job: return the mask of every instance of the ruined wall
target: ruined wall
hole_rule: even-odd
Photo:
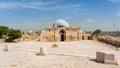
[[[65,41],[74,41],[83,40],[87,40],[88,39],[88,35],[85,33],[79,30],[81,29],[79,28],[75,27],[77,28],[46,28],[45,30],[41,31],[41,41],[59,41],[57,42],[61,41],[61,36],[60,31],[63,30],[64,31]]]

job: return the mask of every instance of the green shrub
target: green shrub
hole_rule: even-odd
[[[22,36],[22,34],[20,30],[10,29],[8,35],[8,40],[12,42],[16,39],[23,37]]]

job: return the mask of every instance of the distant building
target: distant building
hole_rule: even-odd
[[[65,20],[61,19],[60,19],[56,21],[51,28],[45,28],[45,29],[41,31],[41,34],[40,41],[73,41],[84,40],[88,40],[89,39],[89,35],[84,32],[79,28],[81,27],[73,27],[69,26],[69,25]]]

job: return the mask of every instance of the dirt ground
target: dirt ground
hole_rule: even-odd
[[[93,41],[89,40],[85,40],[83,41],[65,42],[51,42],[53,43],[47,42],[38,42],[34,41],[28,42],[10,43],[0,43],[0,63],[0,68],[120,68],[120,65],[105,64],[96,62],[95,60],[96,56],[96,51],[111,51],[115,53],[117,59],[120,59],[120,51],[117,51],[113,48],[108,47],[109,45],[98,42]],[[37,56],[36,54],[39,52],[40,48],[41,47],[45,47],[47,49],[48,55],[46,56]],[[3,51],[3,50],[5,47],[5,45],[11,46],[12,51]],[[51,47],[54,43],[58,44],[58,48],[51,48]]]

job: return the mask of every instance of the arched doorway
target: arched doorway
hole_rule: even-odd
[[[62,28],[59,32],[60,36],[60,41],[65,41],[66,39],[66,31],[63,29]]]
[[[84,36],[82,36],[82,40],[84,40]]]
[[[90,36],[88,36],[88,40],[90,40]]]

